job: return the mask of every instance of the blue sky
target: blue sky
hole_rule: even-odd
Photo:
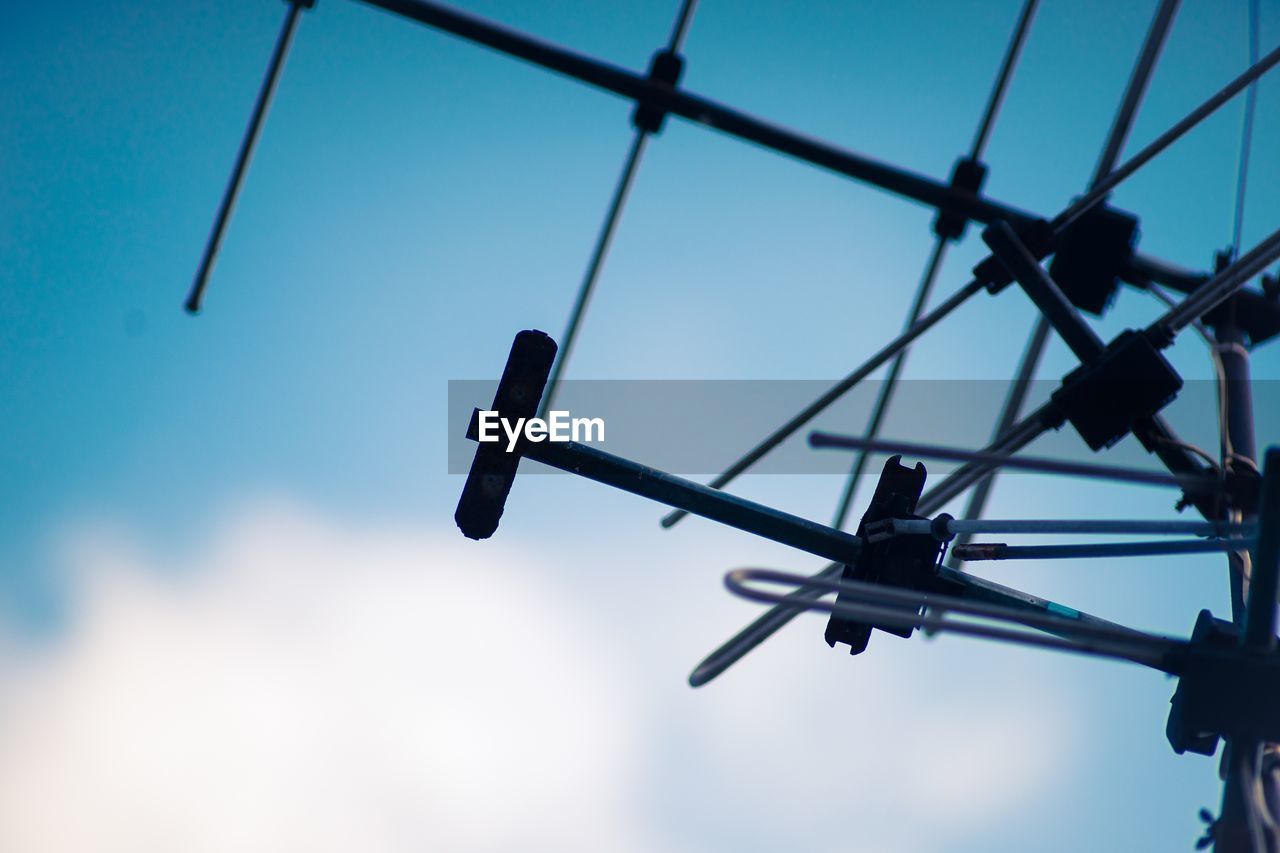
[[[154,584],[228,562],[205,557],[265,495],[340,528],[411,531],[427,578],[495,561],[488,544],[447,549],[460,477],[445,474],[446,381],[495,375],[516,329],[561,330],[630,135],[627,103],[353,2],[325,0],[305,16],[200,316],[180,310],[284,8],[281,3],[232,1],[201,5],[113,2],[6,5],[0,13],[0,315],[3,326],[0,551],[6,644],[37,672],[82,648],[100,591],[83,566],[102,562],[64,545],[103,524],[165,556],[140,561]],[[569,372],[580,378],[826,378],[840,376],[899,328],[930,242],[929,210],[675,119],[651,145]],[[620,619],[641,665],[621,668],[624,694],[664,698],[631,730],[650,756],[628,801],[638,825],[688,849],[771,849],[795,837],[757,816],[771,804],[802,821],[796,802],[839,804],[835,791],[807,789],[805,755],[736,773],[778,800],[745,802],[695,743],[709,706],[757,733],[752,704],[765,698],[779,726],[796,714],[825,715],[833,744],[865,663],[826,652],[817,618],[799,623],[721,684],[693,693],[681,684],[693,662],[754,612],[721,591],[722,569],[756,562],[803,570],[815,562],[699,522],[662,534],[656,507],[589,483],[550,476],[517,484],[499,537],[503,554],[535,554],[542,576],[610,634]],[[941,178],[967,146],[1018,8],[1017,2],[864,4],[706,1],[689,31],[685,83],[691,90],[850,148]],[[872,647],[883,659],[1038,715],[1021,681],[1072,712],[1071,741],[1033,756],[1029,799],[1000,810],[1002,787],[978,773],[984,755],[955,760],[952,803],[993,790],[998,804],[956,836],[893,832],[873,811],[858,818],[884,850],[1115,847],[1165,849],[1191,843],[1196,806],[1216,806],[1215,762],[1170,754],[1162,732],[1170,683],[1137,669],[952,641],[904,644],[885,639]],[[993,196],[1048,215],[1079,193],[1090,174],[1155,3],[1045,2],[987,152]],[[1116,205],[1141,214],[1144,251],[1199,269],[1229,240],[1241,111],[1231,104],[1116,192]],[[1175,562],[1019,566],[991,576],[1143,627],[1183,633],[1200,607],[1226,612],[1223,561],[1188,557]],[[1189,0],[1180,12],[1128,148],[1134,151],[1245,67],[1245,9]],[[641,68],[670,29],[671,3],[490,2],[464,7],[631,68]],[[1013,290],[974,300],[915,349],[911,378],[1008,378],[1034,313]],[[992,516],[1171,516],[1168,494],[1016,477],[997,490]],[[1269,78],[1261,86],[1244,244],[1253,244],[1280,222],[1274,139],[1280,90]],[[746,477],[740,492],[825,521],[840,489],[837,478]],[[1098,329],[1107,337],[1160,311],[1152,297],[1125,290]],[[981,245],[972,232],[943,269],[938,294],[960,286]],[[1170,356],[1188,378],[1212,375],[1202,345],[1188,335]],[[827,819],[803,837],[809,850],[836,849],[847,826]],[[964,737],[963,720],[900,735],[924,745]],[[884,767],[851,742],[838,746],[851,775]],[[922,688],[885,663],[867,664],[910,697]],[[1263,51],[1280,35],[1276,3],[1263,2]],[[1061,376],[1073,362],[1055,340],[1041,375]],[[1256,353],[1257,377],[1280,378],[1275,347]],[[1259,440],[1273,436],[1274,413],[1259,412]],[[486,847],[463,832],[457,849]]]

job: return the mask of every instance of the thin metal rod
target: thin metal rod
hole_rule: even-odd
[[[1227,102],[1252,82],[1256,80],[1280,62],[1280,47],[1268,54],[1237,77],[1099,182],[1085,195],[1072,204],[1051,222],[1055,230],[1065,227],[1110,194],[1112,190]]]
[[[245,133],[242,139],[231,175],[226,186],[190,292],[184,306],[190,314],[198,314],[201,309],[205,292],[225,234],[227,226],[260,134],[263,121],[272,100],[303,6],[311,4],[301,0],[290,0],[289,7],[277,39]]]
[[[784,594],[764,591],[747,585],[752,582],[797,586],[819,586],[823,595],[838,593],[848,599],[874,604],[850,604],[815,600],[806,603],[805,609],[832,613],[857,619],[944,631],[1116,658],[1143,664],[1165,672],[1171,671],[1171,659],[1186,646],[1185,642],[1149,634],[1118,626],[1098,626],[1066,618],[973,601],[958,597],[922,593],[858,581],[824,580],[818,581],[799,575],[760,569],[738,569],[725,574],[725,584],[735,595],[766,603],[776,603],[787,598]],[[1057,636],[1051,637],[919,614],[918,609],[928,607],[1041,630]],[[897,606],[879,608],[876,604]]]
[[[992,441],[996,441],[1016,423],[1047,343],[1050,326],[1046,318],[1041,314],[1036,320],[1020,361],[1016,377],[1010,385],[992,436]],[[979,518],[984,512],[998,472],[992,471],[977,482],[964,511],[965,518]],[[966,544],[968,537],[962,534],[956,544]]]
[[[911,348],[905,347],[895,356],[887,375],[879,390],[865,433],[866,437],[874,439],[878,434],[893,398],[897,383]],[[917,323],[932,290],[949,242],[946,237],[940,235],[936,239],[905,324],[904,333]],[[847,478],[831,525],[839,530],[843,528],[868,459],[868,453],[863,452],[857,456]]]
[[[1256,110],[1257,92],[1257,82],[1250,84],[1246,93],[1242,124],[1232,234],[1232,255],[1237,255],[1240,249],[1242,237],[1249,166],[1252,145],[1254,118]],[[1256,63],[1260,49],[1259,42],[1260,0],[1249,0],[1248,5],[1249,24],[1248,28],[1249,42],[1248,54],[1250,63]]]
[[[1251,649],[1270,651],[1276,648],[1276,609],[1277,595],[1280,591],[1280,447],[1271,447],[1265,455],[1263,480],[1258,519],[1259,538],[1252,563],[1252,573],[1244,622],[1243,642]]]
[[[637,127],[620,176],[569,317],[538,413],[542,417],[550,410],[559,387],[559,382],[575,343],[578,331],[597,283],[648,140],[648,133]]]
[[[888,535],[933,535],[940,527],[943,533],[952,536],[963,534],[1086,534],[1090,535],[1135,534],[1182,535],[1222,537],[1231,536],[1253,536],[1256,532],[1256,526],[1251,524],[1204,521],[1172,520],[1060,519],[961,519],[938,517],[942,520],[890,518],[882,525]],[[870,534],[870,541],[876,541],[877,534]]]
[[[982,235],[984,241],[1080,361],[1085,364],[1093,361],[1104,351],[1105,345],[1083,319],[1077,310],[1007,223],[997,222],[986,228]]]
[[[866,450],[882,453],[899,453],[914,457],[942,459],[951,461],[984,463],[996,468],[1006,468],[1109,480],[1136,484],[1198,489],[1216,489],[1219,484],[1215,478],[1193,477],[1162,472],[1092,463],[1075,462],[1043,457],[1009,456],[1004,453],[987,450],[976,451],[929,444],[882,440],[869,440],[857,437],[815,431],[808,436],[811,447],[823,449]]]
[[[982,157],[997,115],[1007,92],[1012,73],[1017,64],[1028,34],[1030,25],[1038,6],[1038,0],[1025,0],[1009,42],[985,109],[974,137],[970,151],[970,159],[978,160]]]
[[[968,159],[976,161],[981,158],[1023,47],[1039,0],[1026,0],[1016,23],[973,141]],[[919,320],[935,283],[950,237],[945,233],[938,233],[903,329],[908,329]],[[894,359],[885,381],[880,388],[864,436],[873,439],[877,437],[892,401],[898,380],[904,368],[910,349],[905,347]],[[844,527],[869,457],[864,451],[856,456],[842,491],[832,524],[837,530]]]
[[[525,441],[519,450],[525,457],[576,475],[671,506],[679,507],[689,512],[811,554],[844,563],[854,560],[861,549],[861,539],[855,535],[696,483],[577,442],[531,442]]]
[[[1111,174],[1129,136],[1158,59],[1167,40],[1178,5],[1177,0],[1162,0],[1149,29],[1111,126],[1090,185],[1094,189]],[[992,437],[994,441],[1015,423],[1023,407],[1026,395],[1048,341],[1049,321],[1042,313],[1036,320],[1019,365],[1017,377],[1011,385]],[[966,518],[979,518],[984,511],[998,473],[994,471],[977,482],[965,510]],[[967,544],[969,536],[961,536],[956,545]]]
[[[667,50],[673,53],[678,53],[683,47],[693,16],[698,4],[698,0],[683,0],[678,11],[677,16],[667,43]]]
[[[772,433],[709,483],[712,489],[722,488],[737,477],[770,451],[799,430],[849,390],[872,373],[910,343],[982,289],[982,284],[974,279],[922,318],[906,332],[888,343],[864,363]],[[678,511],[665,516],[661,521],[662,527],[671,527],[688,513]]]
[[[544,416],[550,410],[559,387],[559,380],[566,367],[582,321],[597,283],[646,147],[649,134],[643,127],[637,125],[605,218],[597,237],[589,263],[573,305],[565,332],[561,339],[555,360],[538,411],[539,416]],[[683,44],[697,6],[697,0],[682,0],[666,48],[668,52],[678,53]]]
[[[659,84],[640,74],[542,40],[431,0],[362,0],[371,5],[575,79],[592,86],[653,107],[701,125],[796,158],[937,209],[957,213],[985,224],[996,219],[1029,220],[1030,214],[952,187],[947,183],[878,161],[749,115],[699,95]]]
[[[1110,131],[1103,151],[1099,159],[1091,184],[1095,187],[1112,173],[1131,130],[1135,116],[1147,89],[1157,61],[1167,40],[1171,26],[1179,5],[1179,0],[1162,0],[1154,16]]]
[[[1179,331],[1192,323],[1233,295],[1280,256],[1280,230],[1279,228],[1241,257],[1194,291],[1149,327],[1149,332],[1156,332],[1170,339]]]
[[[1133,157],[1056,217],[1050,224],[1055,232],[1061,230],[1105,198],[1109,192],[1223,104],[1250,82],[1280,61],[1280,49],[1277,49],[1216,94],[1168,131]],[[1280,231],[1200,288],[1157,324],[1167,324],[1160,332],[1170,339],[1181,328],[1244,286],[1247,281],[1280,254]],[[802,426],[864,378],[856,371],[820,400],[794,418],[711,482],[715,488],[731,481],[783,441],[792,432]],[[975,279],[951,298],[957,305],[945,303],[921,321],[931,325],[983,286]],[[875,356],[873,370],[894,354],[898,348],[911,342],[918,334],[905,341],[900,337]],[[684,517],[684,513],[672,513],[662,519],[662,526],[670,527]],[[1186,311],[1189,317],[1179,316]]]
[[[970,544],[951,548],[954,559],[965,561],[984,561],[1026,559],[1057,559],[1161,556],[1234,551],[1252,545],[1252,539],[1219,539],[1215,538],[1172,541],[1145,541],[1137,542],[1015,546],[998,543]]]

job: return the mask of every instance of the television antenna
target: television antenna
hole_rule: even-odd
[[[1250,390],[1250,351],[1280,333],[1280,285],[1264,271],[1280,257],[1280,230],[1243,252],[1240,239],[1257,81],[1280,61],[1280,47],[1259,57],[1257,0],[1250,1],[1249,67],[1136,154],[1120,159],[1180,3],[1160,0],[1085,193],[1049,220],[981,193],[988,167],[982,158],[1037,9],[1037,0],[1024,0],[970,148],[957,160],[948,181],[927,177],[763,120],[680,87],[684,42],[697,0],[681,0],[670,36],[644,74],[622,68],[429,0],[359,1],[633,102],[633,136],[560,344],[536,330],[517,334],[492,408],[505,416],[530,417],[547,411],[559,387],[649,140],[671,115],[934,209],[934,242],[901,333],[704,486],[582,444],[520,442],[512,452],[480,443],[455,516],[465,535],[483,539],[495,532],[522,455],[673,507],[661,523],[668,528],[692,513],[832,560],[825,570],[807,578],[764,569],[735,569],[724,580],[733,593],[771,605],[771,609],[707,657],[689,677],[694,686],[704,685],[806,609],[828,612],[827,641],[861,653],[873,629],[908,636],[915,630],[950,632],[1136,663],[1179,677],[1166,732],[1174,749],[1212,755],[1224,740],[1222,808],[1197,846],[1230,853],[1280,851],[1280,653],[1276,648],[1276,602],[1280,584],[1280,451],[1272,447],[1258,465]],[[1016,284],[1040,311],[986,448],[976,451],[884,441],[879,436],[912,343],[981,291],[1000,294]],[[974,560],[1211,552],[1226,553],[1231,596],[1230,621],[1201,612],[1188,639],[1140,632],[963,572],[955,563]],[[1113,190],[1241,92],[1246,97],[1232,242],[1209,273],[1187,270],[1136,250],[1138,217],[1108,204]],[[862,436],[810,435],[811,445],[856,453],[831,526],[733,496],[722,490],[862,381],[887,365],[887,373]],[[1204,521],[982,520],[995,474],[1004,467],[1175,489]],[[1161,353],[1188,327],[1207,339],[1218,376],[1221,448],[1215,456],[1184,442],[1160,413],[1181,389],[1182,379]],[[200,313],[220,247],[300,20],[315,0],[285,0],[288,9],[185,306]],[[1096,452],[1131,434],[1166,467],[1168,474],[1020,455],[1034,439],[1069,423]],[[1121,283],[1150,291],[1168,307],[1154,322],[1103,342],[1082,315],[1103,313]],[[926,311],[949,245],[961,237],[970,222],[980,225],[990,251],[969,282]],[[1026,397],[1051,331],[1063,339],[1080,362],[1045,404],[1024,415]],[[1012,532],[1060,535],[1103,531],[1181,537],[1098,546],[972,544],[971,536]],[[843,530],[871,452],[893,451],[856,532]],[[902,466],[901,455],[963,462],[926,492],[924,465]],[[963,520],[935,514],[966,491],[970,493]]]

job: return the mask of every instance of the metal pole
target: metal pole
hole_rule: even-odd
[[[1016,23],[970,149],[968,161],[978,162],[984,151],[1029,31],[1030,24],[1038,5],[1038,0],[1026,0]],[[905,324],[905,330],[917,322],[926,305],[945,255],[947,245],[956,235],[935,225],[937,235]],[[895,357],[884,382],[881,386],[864,434],[866,438],[876,439],[886,415],[910,350],[906,347]],[[843,529],[869,456],[866,451],[856,456],[838,502],[832,526]]]
[[[289,8],[278,36],[247,128],[240,145],[232,172],[225,189],[190,292],[184,307],[191,314],[199,313],[211,273],[219,252],[231,214],[237,199],[251,158],[260,135],[262,124],[277,86],[283,65],[294,36],[301,11],[314,5],[314,0],[287,0]]]
[[[1252,544],[1252,540],[1238,539],[1192,539],[1188,540],[1082,544],[1013,546],[1001,543],[970,544],[953,548],[953,557],[963,561],[990,561],[1024,559],[1054,559],[1138,557],[1197,554],[1237,550]]]
[[[560,340],[556,358],[538,412],[543,417],[550,409],[558,390],[560,377],[565,369],[582,321],[599,278],[619,221],[649,138],[649,132],[643,124],[637,121],[631,146],[625,159],[623,168],[570,314],[565,333]],[[698,0],[682,0],[666,47],[667,53],[676,54],[682,46]]]
[[[901,441],[871,440],[822,432],[813,432],[809,440],[811,447],[871,451],[885,453],[898,453],[915,457],[990,464],[994,468],[1007,468],[1054,474],[1085,477],[1146,485],[1168,486],[1185,489],[1216,490],[1219,484],[1216,478],[1196,477],[1093,463],[1082,463],[1043,457],[1010,456],[1006,453],[987,450],[974,451],[937,445]]]
[[[891,341],[860,366],[799,413],[794,416],[711,481],[710,488],[722,488],[813,419],[850,389],[863,380],[900,351],[983,288],[983,284],[975,279],[962,288],[920,320],[905,333]],[[686,515],[682,510],[666,515],[661,521],[663,527],[670,527]]]

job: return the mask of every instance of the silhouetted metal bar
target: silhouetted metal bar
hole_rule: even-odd
[[[1233,97],[1280,62],[1280,48],[1277,48],[1237,77],[1099,182],[1086,194],[1071,205],[1052,221],[1055,230],[1065,227],[1101,200],[1108,196],[1112,190],[1223,105]]]
[[[953,188],[946,183],[841,148],[754,117],[704,97],[654,83],[644,76],[430,0],[361,0],[367,4],[389,11],[640,103],[644,103],[693,122],[757,144],[938,209],[954,212],[983,223],[1001,219],[1021,221],[1033,218],[1027,212]]]
[[[1258,243],[1254,248],[1195,290],[1148,329],[1154,332],[1158,330],[1171,340],[1172,336],[1232,296],[1280,256],[1280,229]]]
[[[1252,574],[1244,623],[1244,643],[1252,649],[1270,651],[1276,647],[1276,608],[1277,596],[1280,591],[1280,448],[1272,447],[1266,452],[1258,519],[1259,540],[1254,551]]]
[[[909,347],[904,347],[894,358],[887,375],[879,390],[865,433],[868,438],[874,439],[878,434],[893,398],[894,392],[909,353]],[[934,284],[949,242],[946,236],[939,235],[935,240],[934,246],[911,307],[904,332],[910,330],[919,320]],[[843,528],[868,459],[868,453],[861,453],[856,458],[845,483],[834,517],[832,527]]]
[[[559,380],[566,367],[582,321],[597,283],[646,147],[650,132],[638,123],[623,168],[592,252],[591,258],[571,311],[566,330],[559,343],[557,354],[539,409],[540,417],[549,411],[559,387]],[[667,46],[668,52],[677,53],[682,46],[698,0],[682,0]]]
[[[1139,557],[1211,553],[1238,550],[1251,544],[1253,540],[1216,538],[1173,541],[1152,541],[1113,543],[1096,543],[1053,545],[1009,545],[1002,543],[986,543],[957,546],[952,549],[953,557],[963,561],[988,561],[1026,559],[1053,559]]]
[[[906,332],[886,345],[869,359],[807,407],[776,430],[717,477],[709,484],[711,488],[722,488],[757,461],[800,429],[848,391],[973,295],[982,289],[981,281],[973,280],[922,318]],[[688,514],[677,510],[662,519],[662,527],[669,527]]]
[[[184,307],[192,315],[200,311],[205,291],[251,158],[259,137],[263,120],[271,103],[302,9],[311,7],[315,0],[287,0],[289,8],[277,39],[247,128],[241,143],[232,172],[225,189],[190,292]]]
[[[952,536],[967,534],[1087,534],[1091,535],[1138,534],[1183,535],[1225,537],[1253,536],[1256,532],[1256,526],[1236,523],[1201,521],[1166,520],[1068,519],[960,519],[941,516],[935,519],[892,518],[883,523],[884,532],[869,533],[869,541],[876,541],[880,536],[897,535],[934,535],[939,532]]]
[[[982,281],[974,280],[924,318],[911,332],[894,340],[866,363],[871,368],[864,373],[860,368],[734,463],[710,483],[715,489],[726,485],[854,386],[931,326],[983,287]],[[1280,49],[1277,49],[1128,161],[1050,222],[1054,232],[1064,228],[1089,209],[1104,199],[1108,192],[1254,79],[1280,61]],[[1280,254],[1280,232],[1277,232],[1244,257],[1204,284],[1178,306],[1150,327],[1169,341],[1182,328],[1243,287],[1246,282]],[[669,528],[686,514],[677,512],[662,518],[662,525]],[[1157,452],[1166,463],[1175,458],[1175,451],[1167,447]]]
[[[1077,462],[1041,457],[1010,456],[1005,453],[986,450],[978,451],[921,443],[886,440],[870,440],[857,437],[823,432],[813,432],[809,437],[809,445],[815,448],[831,448],[847,450],[866,450],[882,453],[899,453],[913,457],[941,459],[960,462],[988,463],[994,468],[1005,468],[1109,480],[1136,484],[1166,486],[1189,490],[1218,490],[1218,479],[1210,477],[1195,477],[1116,466]]]
[[[978,160],[982,157],[997,115],[1004,100],[1013,71],[1017,64],[1024,46],[1031,22],[1038,6],[1038,0],[1026,0],[1019,15],[1005,53],[988,101],[974,137],[970,151],[970,159]]]
[[[857,536],[717,490],[576,442],[526,442],[521,445],[520,451],[523,456],[561,470],[635,494],[815,555],[842,562],[854,561],[861,548],[861,541]]]
[[[992,436],[992,441],[997,440],[1017,422],[1047,342],[1050,329],[1048,321],[1041,314],[1037,319],[1020,360],[1016,377],[1010,385]],[[998,472],[993,471],[976,482],[964,512],[965,518],[977,519],[983,514]],[[968,536],[962,534],[956,544],[967,544]]]
[[[1129,136],[1139,108],[1147,90],[1157,61],[1163,49],[1179,4],[1179,0],[1162,0],[1156,12],[1112,123],[1090,185],[1094,189],[1111,174]],[[1020,363],[1017,376],[1011,386],[999,416],[993,440],[1012,426],[1021,412],[1027,391],[1047,344],[1050,324],[1043,314],[1037,318]],[[967,518],[979,518],[984,511],[997,475],[994,471],[977,483],[966,507],[965,514]],[[1167,272],[1165,266],[1153,264],[1142,270],[1151,274]],[[956,545],[968,544],[968,536],[961,536]],[[1182,271],[1170,268],[1169,275]]]
[[[540,417],[549,411],[559,386],[560,377],[564,370],[606,257],[641,158],[649,137],[645,131],[637,129],[602,227],[597,238],[587,270],[575,300],[539,410]]]
[[[980,161],[1018,60],[1039,0],[1026,0],[1016,23],[969,152],[969,161]],[[955,236],[942,229],[937,229],[938,233],[910,309],[904,330],[910,329],[920,318],[937,278],[948,242]],[[865,433],[866,438],[876,439],[893,398],[896,387],[910,350],[905,348],[894,357],[885,381],[880,388]],[[832,523],[838,529],[844,526],[868,459],[868,453],[857,454],[844,485]]]
[[[997,222],[988,227],[982,235],[984,241],[1082,363],[1087,363],[1097,358],[1106,347],[1101,340],[1084,321],[1076,309],[1036,259],[1030,253],[1007,223]]]
[[[1139,106],[1144,96],[1157,61],[1167,40],[1168,34],[1179,5],[1179,0],[1162,0],[1157,9],[1108,136],[1107,142],[1100,157],[1091,184],[1096,186],[1111,174],[1128,137]]]
[[[804,609],[833,613],[861,620],[943,631],[1136,662],[1166,672],[1173,672],[1172,661],[1187,647],[1184,641],[1147,634],[1122,626],[1065,617],[1052,609],[1042,612],[978,602],[966,598],[922,593],[858,581],[825,580],[815,581],[804,576],[761,569],[738,569],[725,574],[725,584],[734,594],[767,604],[789,600],[786,594],[766,592],[747,585],[752,581],[790,586],[811,585],[821,588],[821,595],[840,593],[844,602],[808,601]],[[1048,636],[915,613],[926,607],[1037,629],[1056,636]],[[871,604],[847,603],[850,598]]]
[[[1259,540],[1253,554],[1252,576],[1242,628],[1241,646],[1258,654],[1273,651],[1276,646],[1276,601],[1280,586],[1280,449],[1273,447],[1266,453],[1258,518]],[[1241,739],[1228,739],[1224,756],[1225,778],[1221,817],[1215,830],[1215,850],[1227,852],[1265,853],[1278,841],[1276,828],[1263,818],[1267,805],[1260,777],[1263,743]],[[1267,780],[1268,786],[1274,785],[1274,778]]]

